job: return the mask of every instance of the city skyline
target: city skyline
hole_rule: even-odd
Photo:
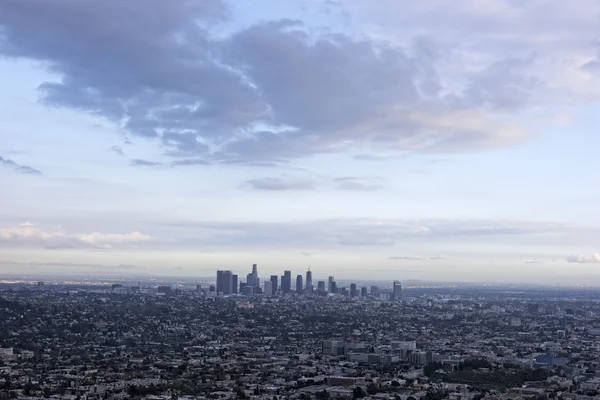
[[[399,2],[268,0],[256,6],[242,0],[119,2],[114,7],[104,2],[7,0],[0,3],[0,73],[7,78],[0,96],[0,274],[46,274],[210,276],[213,270],[239,271],[256,261],[263,269],[263,279],[290,269],[293,289],[299,270],[304,275],[309,264],[316,270],[313,285],[330,275],[354,278],[479,282],[600,284],[600,188],[595,182],[600,160],[597,156],[600,90],[599,3],[583,0],[574,8],[559,0],[519,2],[505,0],[467,1],[432,0],[429,6]]]

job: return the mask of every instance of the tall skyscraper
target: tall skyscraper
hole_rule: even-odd
[[[306,273],[306,287],[309,291],[312,287],[312,272],[309,267]]]
[[[37,284],[37,290],[39,291],[43,291],[45,287],[45,283],[43,281],[39,281]]]
[[[303,293],[303,278],[301,274],[298,274],[296,280],[296,293],[300,295],[301,294]]]
[[[368,295],[367,287],[362,287],[361,290],[361,297],[366,298]]]
[[[272,290],[274,296],[277,293],[278,289],[278,276],[276,275],[271,275],[270,280],[272,284]]]
[[[221,293],[224,295],[228,295],[233,293],[233,286],[232,288],[233,280],[233,275],[231,271],[227,270],[217,270],[217,276],[216,289],[217,293]]]
[[[255,287],[259,287],[260,285],[260,280],[258,274],[257,268],[257,264],[253,264],[252,268],[253,284]]]
[[[291,293],[292,289],[291,282],[291,271],[287,270],[286,270],[283,275],[281,284],[282,288],[282,292],[285,294]]]
[[[328,291],[331,293],[335,293],[336,291],[334,290],[335,280],[334,276],[329,276],[328,283]]]
[[[402,297],[402,286],[400,281],[397,280],[393,282],[392,301],[401,301]]]
[[[355,283],[352,283],[350,286],[350,296],[353,297],[358,297],[358,293],[357,286]]]
[[[252,273],[248,273],[247,276],[246,282],[248,286],[252,286],[253,287],[255,286],[254,279],[254,275]]]

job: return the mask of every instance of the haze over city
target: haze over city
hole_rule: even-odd
[[[245,270],[257,262],[265,276],[288,270],[301,275],[309,265],[316,276],[365,279],[552,283],[600,285],[600,187],[597,183],[600,115],[600,5],[596,0],[565,1],[437,0],[418,2],[343,0],[189,1],[3,0],[0,4],[0,274],[47,274],[213,276],[216,270]]]

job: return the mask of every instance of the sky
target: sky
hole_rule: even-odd
[[[332,275],[340,278],[584,284],[600,284],[600,157],[600,0],[579,0],[576,5],[559,0],[429,0],[417,2],[392,0],[169,0],[2,0],[0,8],[0,270],[4,274],[48,274],[212,276],[217,268],[245,272],[256,262],[261,274],[301,273],[310,265],[317,279]]]

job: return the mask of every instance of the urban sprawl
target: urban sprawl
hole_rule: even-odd
[[[219,271],[213,282],[166,284],[162,282],[113,281],[87,282],[4,280],[0,283],[0,399],[242,399],[284,400],[288,399],[469,400],[600,400],[600,291],[588,288],[462,285],[402,285],[399,281],[340,284],[333,277],[313,283],[311,270],[293,280],[291,270],[261,281],[256,264],[242,282],[232,271]]]

